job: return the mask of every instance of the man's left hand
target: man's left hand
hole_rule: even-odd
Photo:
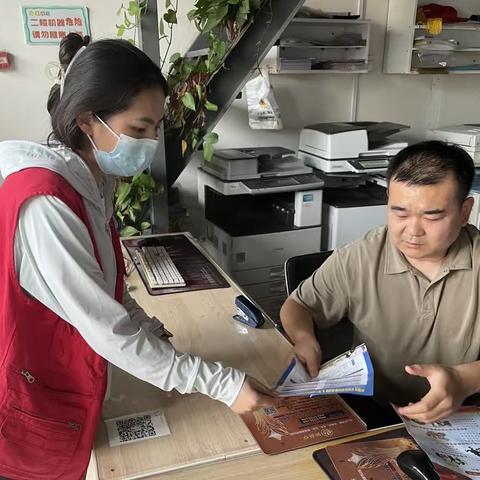
[[[428,365],[413,365],[405,367],[406,372],[412,375],[423,377],[427,379],[431,387],[428,393],[419,401],[399,409],[399,413],[411,419],[424,423],[430,423],[444,418],[455,412],[461,405],[467,396],[473,393],[465,383],[459,370],[455,367],[451,367],[435,364]]]

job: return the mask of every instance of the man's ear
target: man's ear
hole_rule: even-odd
[[[473,207],[474,201],[473,197],[467,197],[464,201],[462,205],[461,212],[462,226],[464,226],[468,224],[469,219],[471,211]]]
[[[92,112],[86,112],[79,114],[76,118],[76,122],[79,127],[85,134],[92,135],[93,131],[93,127],[96,120]]]

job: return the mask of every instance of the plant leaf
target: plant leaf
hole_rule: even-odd
[[[214,151],[213,146],[211,143],[204,143],[203,148],[203,153],[205,160],[210,161],[212,160]]]
[[[151,197],[151,193],[149,192],[143,192],[140,197],[139,200],[142,204],[148,201]]]
[[[170,59],[170,63],[174,63],[181,58],[181,57],[180,53],[175,53],[171,55]]]
[[[132,226],[127,226],[123,228],[122,228],[120,232],[120,236],[123,237],[129,237],[134,236],[139,234],[140,232],[139,230]]]
[[[210,111],[218,111],[218,106],[207,100],[205,102],[205,108]]]
[[[143,231],[149,229],[151,227],[151,223],[146,221],[145,221],[140,224],[140,229],[143,233]]]
[[[203,137],[203,141],[207,143],[213,144],[217,143],[219,138],[218,134],[214,132],[210,132]]]
[[[129,218],[132,222],[135,222],[136,220],[136,215],[134,210],[132,209],[134,208],[129,207],[127,211],[127,214]]]
[[[132,183],[122,182],[119,186],[116,192],[116,198],[115,205],[117,208],[124,203],[127,197],[130,193],[132,187]]]
[[[136,17],[140,16],[141,11],[140,7],[136,1],[133,0],[129,2],[129,5],[127,10],[130,15],[134,17]]]
[[[207,161],[211,161],[213,156],[214,150],[213,145],[217,143],[219,138],[218,136],[215,132],[211,132],[204,136],[203,141],[203,151],[204,157]]]
[[[177,20],[176,11],[172,9],[169,9],[164,15],[163,17],[166,22],[170,24],[177,24]]]
[[[214,15],[212,11],[212,13],[207,18],[207,20],[201,31],[205,33],[210,31],[222,21],[223,21],[228,12],[228,5],[222,5],[224,6],[219,6]]]
[[[185,77],[183,78],[187,78],[193,70],[193,65],[189,63],[182,63],[180,70],[181,70],[181,74]]]
[[[182,103],[189,109],[193,111],[196,111],[196,107],[195,100],[193,96],[190,92],[186,92],[181,98]]]

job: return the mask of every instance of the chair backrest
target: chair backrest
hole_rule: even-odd
[[[315,333],[322,350],[322,361],[324,362],[344,352],[352,347],[353,339],[353,325],[346,317],[337,324],[327,329],[320,329],[315,323]],[[304,280],[311,276],[327,259],[334,251],[323,251],[315,253],[302,255],[289,258],[285,263],[285,277],[287,294],[289,295]]]
[[[323,251],[320,252],[302,255],[289,258],[285,263],[285,277],[287,294],[289,295],[304,280],[312,275],[314,271],[320,267],[333,252],[334,251]]]

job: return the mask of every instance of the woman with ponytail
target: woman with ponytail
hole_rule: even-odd
[[[91,43],[75,34],[69,34],[62,42],[60,49],[62,76],[59,88],[51,92],[49,102],[53,130],[51,147],[25,141],[0,142],[0,176],[5,179],[0,191],[0,234],[3,244],[0,254],[0,341],[1,348],[0,403],[0,476],[17,480],[81,480],[85,475],[106,389],[108,362],[163,390],[175,389],[182,393],[200,392],[226,404],[239,414],[276,401],[263,387],[241,371],[174,350],[160,321],[146,315],[123,287],[123,260],[117,235],[112,220],[115,177],[133,176],[149,167],[157,150],[158,132],[163,120],[167,84],[159,68],[140,50],[124,40],[103,40]]]

